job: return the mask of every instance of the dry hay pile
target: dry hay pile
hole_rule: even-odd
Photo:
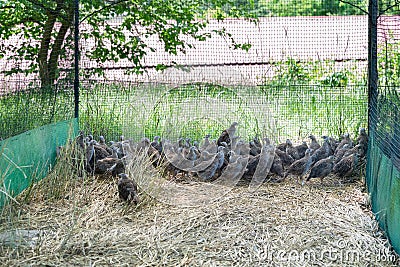
[[[0,237],[1,242],[0,261],[2,266],[189,266],[308,266],[313,265],[328,266],[395,266],[399,261],[378,228],[370,213],[360,184],[321,186],[318,180],[302,187],[293,179],[288,179],[281,184],[265,183],[252,193],[245,184],[236,186],[224,195],[208,186],[207,194],[212,201],[204,205],[184,207],[176,197],[176,205],[166,204],[155,200],[142,190],[140,194],[141,201],[138,206],[130,205],[118,199],[115,180],[100,180],[92,176],[82,181],[72,177],[66,177],[63,186],[65,195],[56,199],[49,197],[45,188],[50,179],[45,179],[33,188],[27,200],[23,201],[24,194],[17,199],[22,204],[3,210]],[[196,198],[196,191],[207,183],[191,182],[179,184],[192,192],[191,198]],[[136,174],[143,176],[157,174],[144,171]],[[163,193],[154,185],[154,192]]]

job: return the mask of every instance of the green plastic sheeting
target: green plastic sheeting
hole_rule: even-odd
[[[56,156],[56,150],[57,146],[64,145],[71,136],[76,136],[78,131],[78,124],[77,118],[43,126],[35,129],[7,139],[0,142],[0,208],[10,200],[10,197],[15,197],[34,182],[44,178],[55,162]]]
[[[400,171],[393,165],[392,160],[385,155],[374,141],[374,135],[370,134],[370,139],[367,172],[367,184],[371,199],[372,209],[380,226],[386,233],[392,245],[398,254],[400,251]]]

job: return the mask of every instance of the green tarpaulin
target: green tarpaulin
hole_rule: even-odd
[[[77,119],[73,119],[52,124],[46,125],[7,139],[0,142],[0,180],[1,184],[0,191],[0,208],[11,199],[9,197],[14,197],[24,190],[33,182],[41,179],[46,176],[48,172],[55,163],[57,146],[64,145],[70,136],[76,136],[78,131],[78,124]]]
[[[367,185],[371,198],[372,210],[376,216],[380,226],[386,233],[392,245],[397,252],[400,253],[400,171],[394,166],[393,161],[394,159],[387,157],[385,153],[381,150],[375,141],[374,134],[370,134],[370,140],[367,171]]]

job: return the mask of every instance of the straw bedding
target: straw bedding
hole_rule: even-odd
[[[117,197],[116,180],[92,177],[82,180],[71,177],[62,197],[57,199],[49,198],[44,192],[46,179],[32,189],[30,198],[25,201],[17,199],[22,204],[13,206],[2,213],[0,260],[2,266],[230,266],[366,266],[370,264],[377,266],[397,266],[399,260],[378,228],[369,211],[368,201],[360,183],[340,185],[331,176],[322,186],[318,180],[301,187],[293,176],[281,183],[265,183],[252,193],[244,182],[222,193],[219,186],[212,187],[200,182],[179,182],[181,196],[168,197],[168,201],[157,201],[142,190],[140,194],[141,202],[138,206],[128,205]],[[207,189],[208,202],[195,202],[187,206],[187,199],[194,199],[202,189]],[[152,194],[162,195],[164,191],[156,190]]]

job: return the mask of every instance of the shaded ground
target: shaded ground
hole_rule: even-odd
[[[55,201],[45,200],[45,195],[34,189],[35,197],[27,204],[21,206],[19,215],[14,218],[4,216],[8,213],[3,211],[1,231],[3,235],[0,260],[2,266],[145,266],[289,266],[328,266],[365,266],[371,263],[375,266],[396,266],[399,262],[395,255],[388,249],[388,245],[366,208],[368,204],[359,184],[329,186],[329,181],[322,187],[318,180],[303,187],[292,179],[280,184],[266,183],[252,194],[246,185],[238,186],[215,202],[199,207],[180,207],[157,202],[142,194],[142,204],[136,208],[121,202],[116,193],[116,181],[91,179],[84,183],[78,181],[63,199]],[[4,238],[5,229],[33,229],[39,231],[28,239],[32,242],[6,242]],[[198,186],[198,183],[183,183],[187,187]],[[211,189],[210,198],[214,197]]]

